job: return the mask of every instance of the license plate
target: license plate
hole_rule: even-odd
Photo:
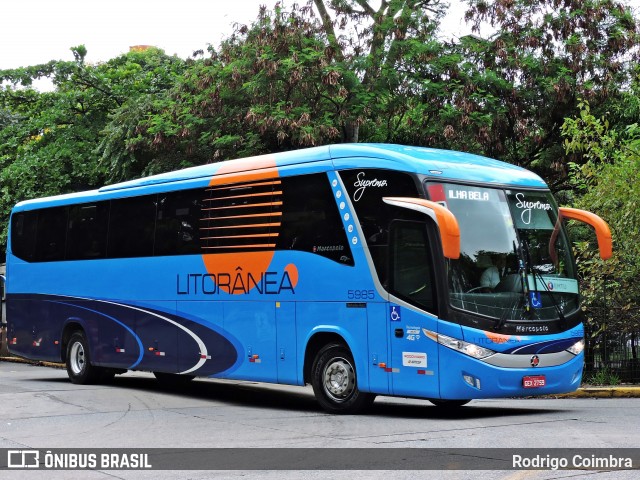
[[[546,377],[543,375],[539,375],[537,376],[523,376],[522,383],[524,388],[535,388],[544,387],[546,384]]]

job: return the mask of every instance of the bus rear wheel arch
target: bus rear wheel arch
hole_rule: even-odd
[[[357,374],[353,357],[348,347],[342,343],[332,343],[325,346],[318,351],[313,361],[310,374],[312,387],[316,398],[321,407],[327,412],[337,414],[351,414],[361,412],[372,404],[375,398],[374,394],[360,391],[358,387]]]

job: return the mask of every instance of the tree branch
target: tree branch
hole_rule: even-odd
[[[361,6],[363,8],[367,15],[374,17],[374,16],[376,12],[366,0],[355,0],[357,4]],[[382,4],[386,4],[387,3],[383,0]]]
[[[338,62],[344,62],[344,54],[341,47],[338,42],[332,20],[325,5],[324,0],[314,0],[314,3],[318,11],[330,45],[334,51]]]

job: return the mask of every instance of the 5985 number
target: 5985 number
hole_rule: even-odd
[[[347,294],[348,300],[374,300],[375,296],[374,290],[359,290],[348,290]]]

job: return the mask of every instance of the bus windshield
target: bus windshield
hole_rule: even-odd
[[[455,184],[429,183],[428,188],[430,198],[447,207],[456,217],[459,223],[461,242],[461,254],[458,260],[449,260],[448,269],[450,300],[452,306],[470,312],[495,318],[500,323],[511,320],[520,321],[557,320],[578,309],[578,280],[564,231],[557,224],[557,209],[549,192],[488,188]]]

